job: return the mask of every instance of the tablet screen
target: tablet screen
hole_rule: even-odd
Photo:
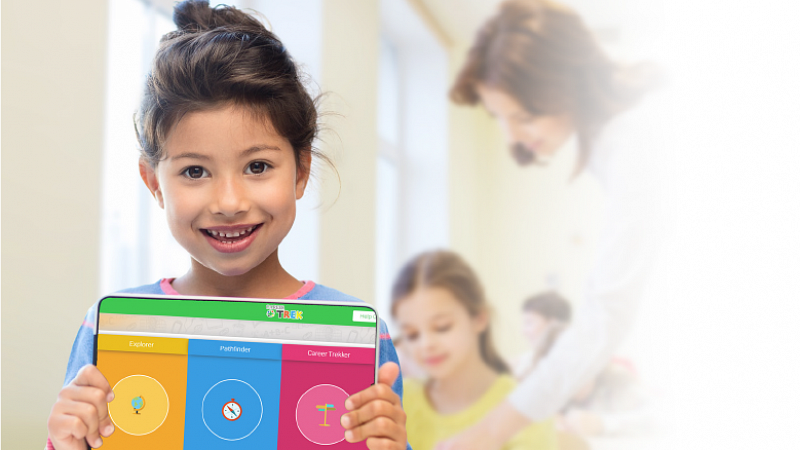
[[[378,324],[375,311],[365,304],[300,303],[289,301],[238,301],[132,297],[107,297],[99,303],[95,363],[114,389],[115,399],[109,405],[109,413],[118,430],[104,442],[103,448],[111,450],[151,448],[168,449],[281,449],[366,448],[364,443],[346,443],[340,421],[346,397],[373,385],[376,376]]]

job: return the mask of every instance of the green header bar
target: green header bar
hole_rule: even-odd
[[[131,298],[112,297],[101,300],[99,313],[211,318],[288,323],[295,323],[375,327],[375,313],[370,308],[332,305],[321,305],[247,302],[242,301],[153,299],[143,298]]]

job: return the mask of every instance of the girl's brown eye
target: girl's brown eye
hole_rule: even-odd
[[[260,174],[266,171],[267,166],[266,163],[262,162],[252,162],[248,167],[250,173],[256,174]]]
[[[202,177],[204,173],[204,169],[202,167],[198,166],[194,166],[187,168],[184,173],[190,178],[197,179]]]

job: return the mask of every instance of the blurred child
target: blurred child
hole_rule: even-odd
[[[491,339],[489,310],[481,284],[472,269],[455,253],[444,251],[436,251],[421,254],[406,264],[397,277],[392,292],[392,313],[400,328],[404,346],[408,353],[429,376],[426,382],[405,379],[405,409],[408,415],[407,427],[409,442],[415,450],[432,450],[437,443],[473,425],[507,396],[516,386],[506,364],[497,352]],[[556,440],[553,422],[548,420],[527,427],[503,445],[502,449],[555,449]]]
[[[615,357],[599,374],[583,384],[560,414],[558,423],[562,429],[586,437],[610,434],[629,434],[649,428],[651,416],[642,387],[637,378],[635,369],[629,361]],[[523,379],[532,372],[538,362],[546,356],[573,317],[570,303],[555,291],[549,291],[529,297],[523,305],[523,334],[533,347],[518,359],[513,371],[518,379]]]
[[[601,372],[582,386],[562,412],[559,418],[560,428],[588,437],[603,435],[624,435],[639,434],[654,430],[655,422],[652,401],[640,382],[633,366],[629,361],[615,357]]]
[[[297,200],[303,196],[314,157],[323,157],[312,147],[317,131],[317,106],[304,87],[296,65],[282,43],[255,18],[233,7],[210,8],[205,1],[186,1],[175,5],[174,20],[179,30],[164,35],[146,84],[144,99],[138,115],[138,135],[142,149],[139,168],[143,180],[166,215],[171,234],[191,255],[191,268],[186,274],[124,291],[129,293],[322,300],[358,302],[362,301],[314,282],[297,280],[281,266],[277,249],[294,224]],[[72,348],[64,386],[48,418],[48,447],[60,450],[85,450],[88,444],[96,448],[115,431],[106,406],[115,396],[105,376],[91,363],[94,350],[93,330],[96,311],[94,307],[88,314]],[[380,340],[380,367],[377,384],[348,398],[344,406],[351,412],[341,416],[347,442],[365,441],[369,449],[406,449],[405,415],[401,408],[402,385],[396,382],[399,373],[395,352],[388,335]],[[381,334],[386,334],[386,324],[381,323]]]
[[[568,301],[555,291],[548,291],[528,298],[523,305],[522,326],[523,335],[531,346],[530,350],[526,352],[515,360],[513,366],[514,375],[518,380],[523,379],[532,371],[538,362],[550,349],[557,338],[571,320],[572,314],[571,306]]]

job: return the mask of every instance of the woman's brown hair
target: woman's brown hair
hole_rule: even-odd
[[[392,289],[392,315],[396,314],[397,305],[409,295],[421,288],[440,288],[448,291],[466,308],[470,315],[474,317],[482,313],[488,313],[488,307],[483,288],[477,276],[467,263],[458,255],[452,252],[439,250],[420,254],[407,263],[401,270],[396,279]],[[491,336],[490,326],[479,335],[479,345],[481,356],[485,363],[498,373],[509,373],[509,367],[501,357],[494,346]]]
[[[294,61],[280,40],[254,17],[230,6],[210,7],[208,1],[184,1],[175,5],[173,19],[178,29],[163,36],[150,73],[147,78],[143,100],[136,119],[137,136],[141,147],[142,156],[154,167],[165,155],[163,145],[170,130],[188,113],[218,108],[231,104],[244,107],[257,117],[269,120],[277,132],[292,144],[298,170],[306,173],[311,169],[304,164],[310,154],[328,161],[311,146],[318,131],[316,102],[308,93]]]
[[[574,122],[578,136],[580,155],[576,171],[580,171],[587,162],[592,141],[613,116],[635,104],[644,93],[658,82],[658,72],[652,65],[643,63],[628,67],[615,63],[603,51],[578,14],[566,7],[549,0],[510,0],[503,3],[496,14],[483,25],[450,92],[451,99],[458,104],[476,105],[480,100],[476,87],[479,83],[500,90],[513,97],[532,115],[568,114]]]

